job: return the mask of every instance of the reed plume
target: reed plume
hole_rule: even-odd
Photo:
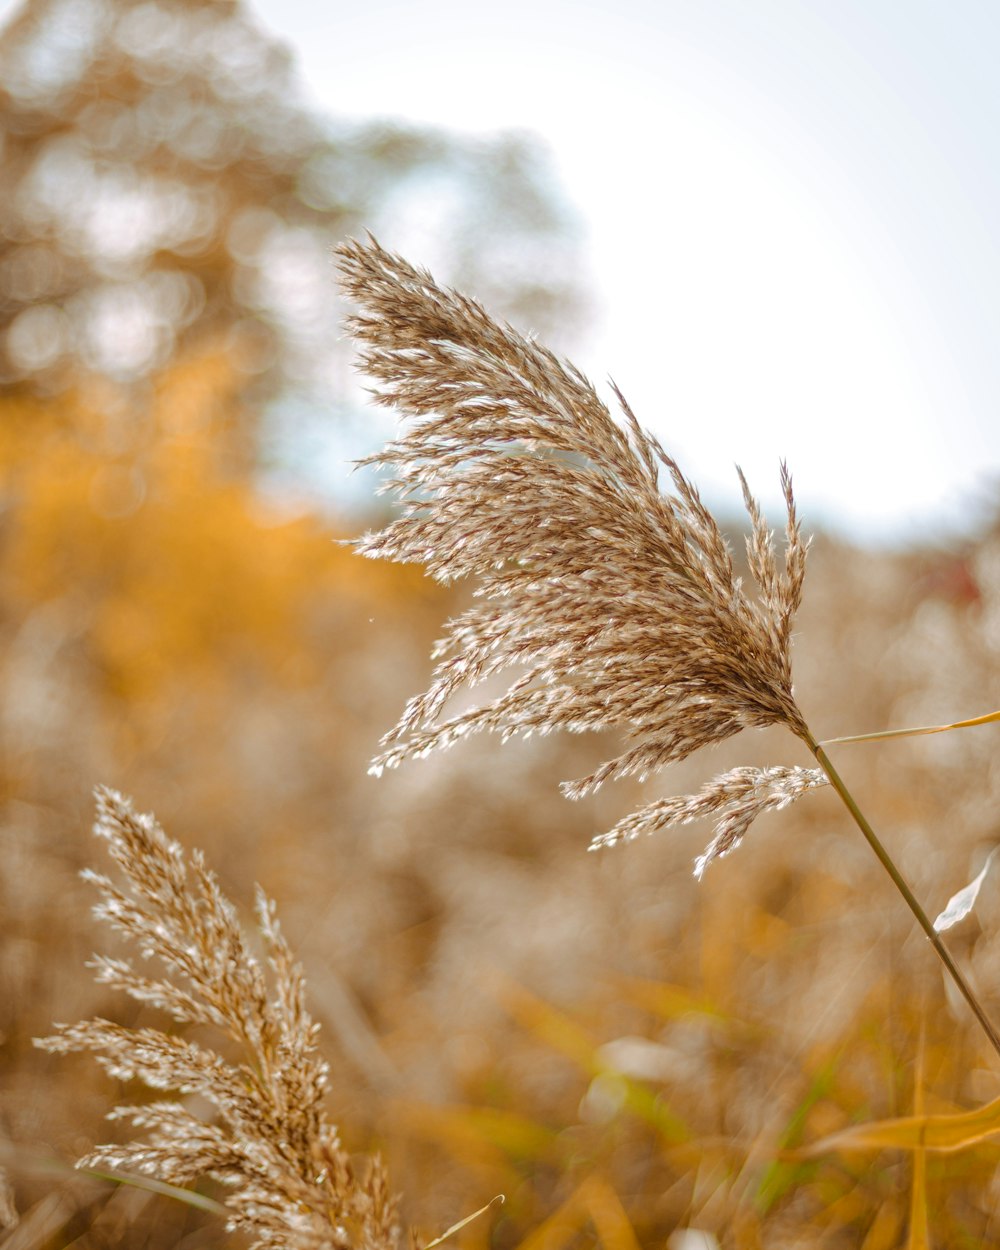
[[[638,422],[617,387],[621,426],[580,370],[506,324],[498,324],[473,298],[439,287],[433,278],[371,240],[338,247],[344,290],[361,308],[348,322],[377,401],[411,419],[410,429],[364,462],[391,471],[382,489],[397,492],[402,515],[356,544],[361,555],[418,563],[441,582],[467,576],[477,579],[476,604],[449,624],[434,653],[438,663],[429,689],[411,700],[371,766],[375,773],[484,729],[510,735],[614,728],[624,736],[627,748],[584,778],[562,784],[568,797],[581,797],[611,779],[647,774],[746,728],[782,724],[807,745],[820,768],[736,769],[713,780],[700,793],[647,804],[592,841],[592,850],[706,815],[716,816],[715,834],[695,866],[696,875],[738,845],[755,818],[825,784],[832,784],[1000,1055],[1000,1035],[796,705],[791,678],[791,629],[801,598],[807,557],[787,466],[780,467],[787,514],[783,565],[779,568],[771,531],[741,471],[737,470],[751,527],[745,546],[756,593],[743,586],[720,528],[674,460]],[[447,701],[460,690],[510,670],[505,695],[441,720]]]
[[[206,1046],[154,1028],[129,1028],[101,1018],[58,1027],[54,1036],[36,1042],[48,1051],[91,1051],[110,1076],[205,1100],[216,1113],[210,1122],[176,1098],[116,1108],[109,1116],[145,1131],[144,1140],[98,1146],[78,1163],[82,1167],[136,1172],[179,1186],[208,1175],[224,1186],[230,1229],[243,1231],[258,1250],[389,1250],[397,1246],[396,1205],[380,1160],[373,1157],[359,1174],[326,1116],[327,1067],[317,1053],[317,1028],[305,1008],[303,975],[278,927],[273,904],[258,889],[255,918],[270,975],[251,951],[233,908],[198,851],[189,856],[147,815],[136,814],[123,796],[102,788],[95,828],[124,876],[124,887],[97,873],[86,873],[102,895],[94,913],[135,943],[144,959],[157,958],[165,974],[144,976],[127,960],[98,956],[94,962],[98,980],[164,1012],[179,1024],[206,1026],[223,1034],[241,1053],[234,1063]]]
[[[802,537],[789,472],[780,470],[787,511],[785,557],[780,568],[771,532],[741,472],[740,481],[752,528],[746,548],[755,594],[737,577],[727,541],[693,485],[656,439],[642,429],[620,391],[621,425],[584,375],[538,343],[493,320],[478,302],[448,289],[374,242],[347,242],[338,250],[346,293],[362,307],[348,324],[360,347],[361,366],[377,382],[376,400],[412,419],[409,430],[366,461],[391,471],[382,489],[397,492],[403,515],[356,545],[364,556],[420,563],[439,581],[475,577],[477,603],[447,626],[430,688],[410,701],[372,766],[375,773],[484,729],[510,735],[613,728],[625,736],[625,749],[584,778],[563,784],[565,794],[577,799],[610,780],[647,774],[746,728],[782,724],[804,740],[809,734],[793,696],[790,649],[792,624],[801,599],[808,543]],[[704,814],[723,811],[714,840],[697,868],[736,846],[755,816],[827,781],[821,770],[740,770],[717,780],[718,801],[695,796],[647,805],[594,842],[603,846]],[[457,715],[441,718],[452,695],[503,672],[512,678],[505,694]]]

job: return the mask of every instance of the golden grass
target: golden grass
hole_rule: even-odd
[[[356,1168],[378,1152],[401,1199],[400,1224],[419,1226],[422,1245],[501,1192],[507,1201],[454,1233],[456,1246],[681,1246],[765,1247],[918,1245],[922,1203],[934,1245],[1000,1245],[991,1107],[999,1091],[994,1058],[950,998],[876,863],[845,823],[829,787],[754,826],[752,851],[720,862],[700,886],[689,875],[705,836],[682,825],[608,855],[582,854],[591,833],[613,827],[621,808],[668,802],[628,777],[572,805],[561,802],[553,778],[596,774],[609,744],[561,734],[496,747],[483,737],[372,783],[363,767],[403,688],[417,688],[434,621],[470,609],[467,597],[358,560],[356,575],[315,518],[276,526],[190,442],[159,444],[149,503],[123,522],[86,513],[95,441],[40,411],[23,441],[9,420],[0,443],[6,480],[21,484],[0,569],[7,665],[3,672],[4,779],[0,1021],[4,1164],[21,1219],[10,1246],[218,1245],[218,1216],[132,1187],[69,1173],[62,1165],[109,1135],[100,1118],[117,1101],[143,1106],[141,1087],[93,1072],[85,1056],[49,1057],[29,1045],[53,1020],[105,1016],[130,1068],[126,1036],[156,1034],[213,1050],[208,1021],[187,1026],[78,974],[91,943],[84,926],[84,794],[95,776],[113,779],[205,847],[231,898],[265,881],[309,977],[311,1013],[322,1025],[333,1112]],[[857,725],[939,724],[1000,700],[1000,529],[991,527],[965,551],[888,556],[820,541],[810,556],[810,586],[796,622],[796,695],[807,723],[829,735]],[[853,748],[843,768],[916,892],[939,906],[976,872],[994,841],[998,778],[989,729]],[[698,795],[713,775],[774,767],[775,750],[806,749],[771,727],[716,744],[708,771],[697,755],[670,764],[669,791]],[[987,1001],[1000,981],[1000,900],[987,877],[974,913],[952,931],[954,956]],[[131,681],[142,655],[108,649],[107,616],[171,640],[170,680]],[[927,569],[966,564],[977,596],[952,596]],[[66,471],[56,484],[34,470],[38,447],[57,444]],[[871,1124],[888,1136],[848,1152],[830,1141]],[[182,1096],[182,1111],[226,1134],[193,1094]],[[144,1147],[135,1139],[110,1143],[116,1159]],[[87,560],[67,559],[82,531]],[[962,1148],[935,1152],[935,1132]],[[198,535],[212,533],[209,565]]]
[[[786,465],[780,471],[787,512],[784,569],[779,572],[771,533],[742,473],[738,471],[751,528],[745,548],[757,595],[747,595],[722,531],[678,466],[641,426],[618,390],[625,428],[619,428],[587,379],[574,366],[491,317],[476,301],[447,289],[373,240],[338,247],[345,289],[363,308],[348,324],[361,349],[362,368],[378,383],[377,400],[411,419],[410,430],[367,461],[390,470],[403,515],[358,544],[362,555],[421,564],[440,582],[472,575],[480,603],[461,615],[435,650],[440,660],[430,690],[410,701],[398,725],[385,736],[374,772],[451,744],[471,731],[490,730],[502,737],[614,729],[636,744],[580,781],[563,784],[569,797],[582,798],[610,780],[647,774],[748,728],[782,725],[810,748],[820,769],[740,767],[720,775],[695,795],[648,805],[591,842],[594,850],[708,815],[716,817],[715,835],[695,865],[695,875],[738,846],[756,817],[831,783],[928,939],[1000,1058],[1000,1033],[805,719],[792,695],[791,628],[801,602],[807,554]],[[518,674],[505,695],[437,723],[454,695],[510,668]],[[672,492],[660,491],[661,470],[671,479]]]

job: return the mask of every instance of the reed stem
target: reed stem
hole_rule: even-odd
[[[862,812],[821,744],[809,734],[806,739],[808,746],[901,895],[927,937],[948,973],[968,1004],[996,1052],[1000,1057],[1000,1036],[973,990],[956,964],[930,920],[899,871],[893,860]]]

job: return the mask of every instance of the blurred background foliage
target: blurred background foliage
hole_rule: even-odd
[[[85,1060],[52,1059],[31,1048],[55,1019],[140,1012],[92,984],[84,963],[96,940],[78,870],[93,861],[90,788],[100,781],[126,791],[185,843],[204,847],[231,895],[248,900],[256,879],[278,900],[286,931],[304,961],[333,1072],[336,1114],[350,1148],[385,1151],[409,1220],[431,1235],[503,1191],[506,1205],[458,1234],[463,1246],[696,1246],[682,1231],[702,1228],[723,1246],[897,1247],[907,1241],[911,1161],[890,1153],[802,1160],[795,1147],[864,1118],[977,1104],[999,1093],[996,1072],[887,883],[827,794],[754,828],[747,845],[696,886],[689,873],[702,828],[591,857],[583,849],[636,796],[627,785],[574,806],[560,799],[556,781],[586,772],[603,752],[594,741],[471,742],[376,782],[364,772],[379,736],[427,677],[429,644],[468,591],[436,588],[417,571],[359,561],[339,542],[366,522],[273,476],[275,457],[308,459],[310,413],[374,439],[341,337],[330,245],[364,228],[482,298],[494,310],[566,347],[586,328],[581,241],[541,151],[526,137],[462,138],[378,122],[354,128],[309,113],[287,55],[238,3],[28,0],[0,36],[0,1148],[23,1217],[7,1246],[216,1245],[219,1226],[183,1205],[74,1175],[64,1163],[112,1132],[101,1116],[122,1095]],[[797,650],[797,687],[809,722],[829,735],[972,715],[1000,705],[1000,525],[959,550],[868,552],[821,537],[814,550]],[[997,839],[1000,758],[991,729],[844,752],[844,769],[930,910],[967,880]],[[1000,1246],[995,1146],[928,1161],[932,1230],[942,1246]],[[988,1002],[1000,1003],[1000,892],[987,882],[978,911],[953,940]],[[650,786],[679,793],[732,763],[805,762],[796,743],[768,731],[684,764]],[[923,1030],[924,1079],[916,1091],[913,1064]]]

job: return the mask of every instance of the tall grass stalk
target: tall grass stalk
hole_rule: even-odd
[[[630,813],[592,843],[593,850],[711,815],[715,834],[695,865],[695,875],[737,847],[758,815],[784,807],[812,789],[832,784],[1000,1056],[1000,1039],[985,1010],[808,725],[792,693],[791,628],[801,600],[807,553],[787,468],[780,470],[786,509],[784,560],[779,568],[772,533],[741,472],[739,476],[751,528],[745,546],[754,589],[745,588],[722,532],[692,484],[655,438],[642,428],[616,387],[622,420],[617,422],[586,376],[535,341],[493,320],[481,305],[370,241],[342,244],[339,254],[345,292],[360,307],[349,323],[378,403],[399,410],[410,426],[368,461],[391,474],[382,489],[397,493],[401,515],[357,544],[365,556],[422,564],[439,581],[474,577],[477,602],[449,625],[434,654],[438,662],[429,690],[411,699],[371,767],[376,773],[485,729],[508,736],[613,729],[625,737],[625,749],[585,778],[562,784],[568,797],[581,798],[611,779],[646,775],[747,728],[782,724],[807,746],[820,767],[733,768],[694,794],[658,800]],[[449,717],[443,714],[452,695],[508,671],[507,693]]]
[[[881,841],[862,812],[821,744],[811,739],[808,744],[840,798],[929,940],[947,972],[968,1004],[996,1052],[1000,1056],[1000,1037],[975,993],[958,967],[943,941]]]

